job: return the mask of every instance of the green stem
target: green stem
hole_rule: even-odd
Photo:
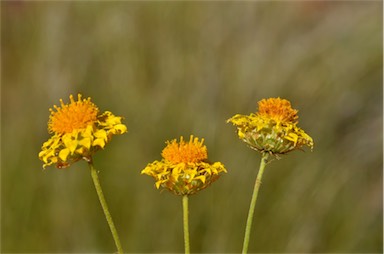
[[[184,234],[185,253],[185,254],[189,254],[190,252],[189,234],[189,230],[188,213],[188,195],[184,195],[182,199],[183,211],[183,216]]]
[[[257,200],[258,193],[261,183],[262,176],[265,168],[268,157],[268,153],[263,153],[262,156],[261,160],[258,174],[255,183],[251,201],[247,220],[245,233],[242,252],[243,254],[247,253],[248,249],[250,235],[252,224],[253,217],[256,204]]]
[[[91,172],[91,174],[95,188],[97,193],[103,210],[107,221],[109,226],[119,254],[122,254],[123,252],[117,231],[115,227],[110,213],[104,196],[102,190],[96,169],[94,167],[91,158],[88,162]]]

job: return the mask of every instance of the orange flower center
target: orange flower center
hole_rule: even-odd
[[[298,118],[297,114],[298,110],[293,109],[289,101],[284,99],[276,98],[271,98],[267,99],[264,99],[258,102],[259,109],[257,113],[260,116],[274,120],[279,123],[296,123]]]
[[[78,94],[78,99],[76,102],[71,94],[70,97],[70,103],[65,105],[63,101],[64,100],[60,99],[61,107],[54,105],[55,111],[52,109],[50,109],[51,115],[48,124],[48,130],[55,133],[60,134],[70,133],[76,129],[82,129],[93,123],[97,120],[98,109],[95,104],[92,103],[90,98],[84,99],[81,98],[81,94]]]
[[[204,139],[202,139],[199,143],[198,138],[194,138],[191,134],[189,142],[185,142],[181,136],[180,141],[181,142],[177,143],[176,139],[171,142],[167,141],[167,146],[163,149],[162,154],[163,158],[175,164],[184,162],[185,163],[193,163],[200,162],[207,159],[207,149],[205,145],[203,145]]]

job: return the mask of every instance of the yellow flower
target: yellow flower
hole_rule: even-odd
[[[162,187],[178,195],[188,195],[193,194],[207,187],[213,182],[219,178],[221,172],[227,172],[223,164],[219,162],[211,163],[207,162],[207,149],[205,145],[203,145],[204,139],[199,140],[191,135],[189,142],[185,142],[182,136],[179,143],[176,139],[166,142],[167,146],[163,149],[162,154],[163,159],[160,161],[155,161],[147,165],[144,170],[141,171],[141,174],[146,174],[153,177],[156,181],[155,185],[157,189]]]
[[[268,99],[264,99],[258,102],[259,109],[258,112],[247,115],[242,115],[238,114],[227,120],[237,127],[238,136],[252,148],[262,152],[266,152],[277,156],[280,154],[284,154],[307,145],[313,150],[313,142],[312,138],[297,126],[298,120],[297,110],[293,109],[289,101],[284,99],[276,98],[270,98]]]
[[[111,139],[113,135],[127,133],[127,127],[121,123],[121,117],[114,116],[111,112],[107,111],[101,114],[95,104],[92,103],[90,98],[82,99],[82,95],[78,93],[78,99],[76,102],[71,94],[70,97],[70,103],[66,104],[60,100],[61,107],[54,105],[54,110],[50,108],[50,115],[48,123],[48,132],[54,135],[42,145],[42,150],[39,154],[39,158],[44,162],[44,168],[53,164],[58,168],[64,168],[81,159],[90,160],[92,155],[98,150],[104,147]]]

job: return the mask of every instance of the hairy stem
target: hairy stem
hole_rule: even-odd
[[[261,184],[261,181],[266,164],[268,158],[268,154],[263,152],[262,156],[259,169],[255,183],[253,191],[252,197],[248,214],[244,239],[242,253],[244,254],[248,252],[248,248],[253,218],[255,208],[257,200],[258,194],[259,189]]]
[[[189,254],[190,252],[189,234],[189,230],[188,213],[188,195],[184,195],[182,199],[183,211],[183,216],[184,234],[184,240],[185,250],[185,254]]]
[[[93,165],[92,160],[88,161],[88,162],[91,172],[91,174],[96,191],[103,210],[108,224],[110,228],[115,244],[117,248],[118,253],[121,254],[123,253],[123,251],[119,238],[117,231],[114,224],[110,213],[101,187],[97,172]]]

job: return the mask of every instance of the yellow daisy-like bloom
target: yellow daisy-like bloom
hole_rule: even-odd
[[[104,147],[111,139],[113,135],[127,133],[127,127],[121,123],[122,117],[114,116],[111,112],[107,111],[101,114],[95,104],[92,103],[90,98],[82,99],[82,95],[78,93],[78,100],[75,101],[73,95],[70,95],[70,103],[66,104],[60,99],[61,107],[54,105],[54,110],[50,108],[50,115],[48,123],[48,132],[54,135],[42,145],[42,150],[39,154],[39,158],[44,162],[44,168],[53,164],[58,168],[64,168],[81,159],[90,160],[92,155],[98,150]]]
[[[149,163],[141,173],[154,177],[156,182],[155,185],[157,189],[162,187],[178,195],[188,195],[193,194],[207,187],[213,182],[218,179],[221,172],[227,172],[223,164],[219,162],[211,163],[208,162],[207,147],[203,145],[204,139],[199,140],[191,135],[189,142],[185,142],[182,136],[179,143],[176,139],[166,142],[167,146],[163,149],[162,154],[163,159],[160,161],[156,161]]]
[[[280,154],[284,154],[296,149],[299,149],[304,146],[308,146],[313,150],[313,139],[301,129],[297,127],[298,119],[297,111],[291,107],[291,103],[287,100],[278,98],[270,98],[268,99],[264,99],[258,102],[259,109],[258,112],[247,115],[242,115],[238,114],[227,120],[237,127],[238,136],[252,148],[262,152],[266,152],[277,156]]]

